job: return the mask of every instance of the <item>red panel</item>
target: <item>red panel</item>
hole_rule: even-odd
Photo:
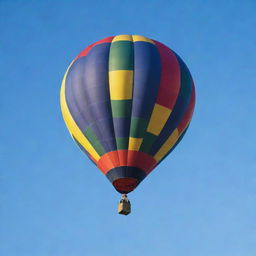
[[[164,106],[172,110],[176,102],[177,97],[179,93],[180,87],[180,68],[179,63],[174,53],[166,46],[159,42],[155,41],[154,41],[158,49],[159,55],[160,53],[161,63],[161,75],[160,86],[156,102],[159,104]]]
[[[97,165],[100,170],[105,174],[110,170],[116,167],[123,166],[128,166],[140,168],[140,169],[145,171],[146,175],[147,174],[153,169],[156,164],[156,160],[151,156],[143,152],[134,151],[130,150],[117,150],[119,151],[114,151],[104,154],[99,160]]]
[[[156,163],[156,160],[151,156],[143,152],[142,152],[130,150],[128,152],[127,166],[133,166],[141,169],[145,171],[147,175],[152,169],[153,169]]]
[[[118,153],[117,151],[113,151],[108,153],[107,153],[102,156],[98,161],[97,166],[103,173],[104,174],[106,174],[108,170],[112,170],[110,169],[120,166],[119,161]]]
[[[190,101],[187,109],[182,119],[177,128],[180,134],[181,133],[182,133],[185,128],[186,128],[192,117],[193,112],[195,104],[195,91],[194,82],[192,85],[192,91]]]
[[[113,35],[112,37],[108,37],[104,39],[98,41],[92,44],[87,47],[82,51],[81,51],[75,59],[80,58],[78,57],[86,56],[93,46],[103,43],[111,43],[114,37]]]
[[[117,152],[118,154],[120,166],[126,166],[127,164],[127,159],[128,155],[127,150],[118,150]]]
[[[122,178],[115,180],[113,183],[113,185],[116,189],[118,191],[121,193],[128,193],[132,191],[136,188],[138,184],[138,180],[133,178]]]

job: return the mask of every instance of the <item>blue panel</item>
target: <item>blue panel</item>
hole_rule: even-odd
[[[67,104],[72,115],[79,128],[84,131],[89,125],[100,143],[103,139],[108,141],[103,148],[107,151],[111,151],[116,149],[115,137],[114,133],[112,115],[110,100],[109,96],[108,75],[109,55],[110,43],[105,43],[94,46],[86,57],[81,57],[75,61],[71,67],[66,79],[66,98]]]
[[[141,99],[142,98],[138,99],[133,99],[132,105],[132,109],[134,110],[132,113],[132,117],[134,117],[146,119],[149,121],[150,117],[154,107],[155,101],[152,100],[151,102],[147,103],[146,99]],[[142,105],[142,100],[143,102],[144,105]]]
[[[96,102],[93,104],[88,105],[87,109],[85,110],[88,112],[93,113],[93,115],[89,116],[88,120],[88,124],[95,123],[95,121],[96,119],[98,123],[99,120],[105,119],[108,119],[108,122],[112,122],[112,117],[113,116],[109,115],[109,107],[110,100],[103,102]]]
[[[135,52],[134,57],[134,81],[133,96],[132,117],[137,117],[149,119],[155,103],[160,83],[161,67],[160,57],[157,49],[155,45],[145,42],[134,42],[134,49]]]
[[[122,178],[132,178],[136,179],[140,182],[146,177],[146,173],[142,170],[138,168],[134,167],[126,166],[119,166],[121,167],[116,167],[107,172],[106,176],[110,181],[112,183],[116,180]]]
[[[140,169],[135,167],[125,166],[119,166],[121,167],[116,167],[107,172],[106,176],[113,185],[114,185],[113,182],[119,179],[132,178],[136,180],[137,180],[138,183],[135,185],[138,186],[141,181],[146,177],[146,173]],[[132,191],[130,190],[119,190],[119,189],[115,187],[116,190],[120,193],[125,194],[127,194]],[[132,188],[132,189],[133,190],[135,187]]]
[[[130,118],[113,118],[114,122],[115,136],[117,138],[123,137],[121,138],[127,137],[127,139],[129,138],[130,122],[131,121]]]

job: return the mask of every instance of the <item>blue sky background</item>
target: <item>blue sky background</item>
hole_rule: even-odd
[[[173,1],[126,0],[104,1],[14,1],[1,0],[0,5],[0,79],[1,83],[0,106],[1,121],[0,168],[0,255],[7,256],[143,256],[169,255],[186,256],[256,256],[256,152],[255,148],[256,108],[255,97],[256,37],[255,33],[256,21],[256,0],[212,1],[195,0]],[[132,214],[126,217],[117,214],[117,203],[120,197],[109,182],[81,152],[71,139],[62,119],[59,103],[60,84],[65,71],[72,59],[86,46],[105,37],[118,34],[141,34],[165,43],[179,54],[188,65],[195,81],[197,101],[193,120],[189,130],[179,146],[130,196],[132,203]]]

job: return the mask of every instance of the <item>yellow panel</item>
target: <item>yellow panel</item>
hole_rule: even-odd
[[[118,41],[133,41],[133,40],[132,36],[128,35],[117,35],[119,36],[115,36],[112,41],[112,43]]]
[[[65,83],[67,74],[69,70],[69,69],[73,63],[73,61],[68,68],[64,76],[62,83],[60,95],[61,108],[63,117],[67,127],[69,131],[76,139],[86,150],[92,157],[98,161],[100,157],[98,153],[95,150],[87,139],[81,131],[75,122],[71,115],[66,102],[65,93]]]
[[[161,131],[168,119],[170,115],[172,110],[165,107],[161,105],[157,104],[155,104],[152,115],[151,116],[147,129],[147,132],[149,132],[155,135],[159,135]]]
[[[142,41],[148,42],[154,44],[155,44],[152,40],[146,37],[138,35],[133,35],[132,38],[133,38],[133,42]]]
[[[177,128],[176,128],[159,150],[155,155],[154,157],[158,163],[162,158],[163,158],[174,145],[178,139],[179,137],[179,133]]]
[[[133,79],[133,71],[127,70],[116,70],[114,71],[110,71],[109,74],[109,78],[110,96],[111,100],[117,100],[132,99]]]
[[[142,143],[143,139],[144,138],[137,138],[129,137],[129,148],[127,149],[132,150],[140,151],[139,150],[139,149]]]

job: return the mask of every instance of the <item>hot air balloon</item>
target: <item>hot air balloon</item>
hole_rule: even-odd
[[[130,203],[126,195],[135,189],[141,182],[176,146],[181,140],[186,132],[191,120],[195,103],[195,89],[191,75],[186,65],[176,53],[160,42],[138,35],[118,35],[105,38],[85,48],[70,64],[64,76],[61,88],[61,94],[60,98],[63,117],[70,134],[79,147],[109,180],[117,191],[123,195],[119,205],[119,213],[124,214],[130,213]]]

